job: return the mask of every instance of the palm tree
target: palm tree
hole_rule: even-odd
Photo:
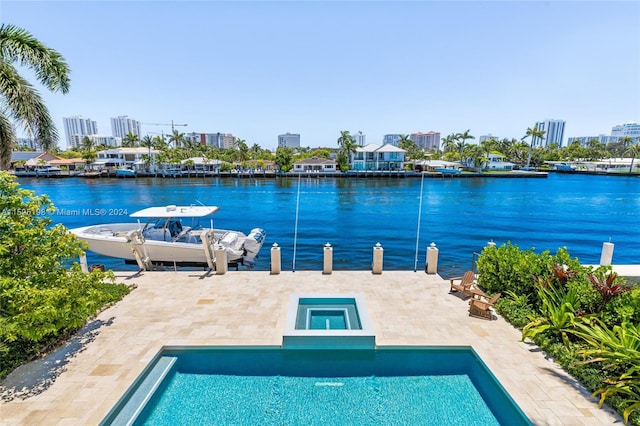
[[[131,133],[133,132],[128,132],[125,136],[122,141],[122,147],[136,147],[138,144],[139,139],[138,135]]]
[[[522,138],[523,142],[527,137],[532,137],[529,146],[529,151],[526,168],[530,168],[530,164],[533,146],[533,142],[536,137],[543,141],[545,132],[546,131],[537,129],[537,124],[532,128],[527,128],[526,135]]]
[[[618,140],[618,143],[620,147],[620,152],[621,156],[626,154],[626,150],[631,146],[633,142],[633,138],[627,135],[625,135]]]
[[[477,145],[468,145],[464,151],[464,155],[467,159],[468,163],[467,165],[473,165],[477,172],[482,172],[483,168],[483,165],[489,161],[488,157],[485,150],[483,146]]]
[[[6,169],[10,162],[11,150],[17,139],[12,123],[16,122],[37,139],[43,150],[49,150],[55,146],[58,139],[58,134],[50,114],[37,90],[19,74],[13,63],[18,63],[31,69],[40,83],[53,92],[67,93],[70,85],[70,70],[64,59],[59,53],[43,44],[27,31],[13,25],[1,24],[0,29],[0,102],[5,107],[0,110],[0,169]]]
[[[632,159],[630,164],[629,173],[633,172],[632,171],[634,160],[637,156],[640,156],[640,142],[639,142],[634,145],[632,145],[626,150],[624,154],[626,155],[630,155]]]
[[[351,157],[357,150],[358,146],[354,139],[350,134],[349,131],[341,131],[341,135],[338,139],[339,150],[338,151],[338,162],[342,171],[345,171],[349,169],[349,164],[351,161]]]
[[[96,146],[95,141],[91,140],[88,136],[83,137],[81,147],[82,157],[85,161],[85,165],[88,166],[97,159]]]
[[[342,147],[345,142],[348,141],[353,141],[353,138],[349,131],[345,130],[344,130],[340,132],[341,134],[337,141],[339,147]]]
[[[176,148],[181,147],[185,140],[185,136],[184,133],[180,133],[177,129],[173,129],[171,134],[169,138],[169,143],[173,143],[173,147]]]
[[[460,157],[462,161],[462,158],[463,152],[466,144],[466,140],[469,139],[475,139],[475,137],[469,134],[470,130],[471,129],[469,129],[462,133],[458,133],[455,135],[455,139],[459,141],[456,145],[460,153]]]
[[[164,135],[160,136],[157,136],[153,137],[153,142],[152,144],[153,148],[157,149],[162,151],[167,149],[167,143],[165,139]]]
[[[398,141],[398,147],[405,149],[403,146],[409,146],[410,143],[413,142],[410,138],[410,136],[408,135],[400,135],[400,137]]]
[[[442,150],[446,153],[446,152],[450,152],[454,150],[455,148],[456,135],[453,133],[441,139]]]
[[[410,139],[409,135],[401,135],[401,136],[398,142],[398,147],[406,151],[408,159],[417,159],[420,155],[419,149],[414,141]]]
[[[245,139],[237,138],[234,142],[234,154],[237,160],[242,163],[246,161],[249,157],[249,148]]]

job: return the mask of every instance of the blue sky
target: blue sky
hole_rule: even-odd
[[[39,85],[65,144],[61,117],[80,115],[96,120],[101,134],[111,135],[110,118],[125,114],[144,123],[188,123],[181,131],[232,133],[252,144],[274,149],[278,133],[301,133],[301,146],[336,146],[340,130],[363,131],[368,142],[381,143],[383,134],[438,130],[443,135],[470,129],[470,134],[521,138],[536,121],[547,118],[566,119],[565,137],[610,134],[612,125],[640,121],[640,2],[546,1],[442,1],[382,2],[349,1],[329,2],[297,1],[272,2],[172,1],[0,1],[0,20],[25,28],[64,56],[72,69],[72,89],[67,95],[51,94]],[[143,132],[170,132],[170,126],[143,126]]]

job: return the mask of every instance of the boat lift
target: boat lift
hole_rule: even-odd
[[[141,271],[152,270],[153,266],[151,261],[147,253],[145,245],[145,239],[140,230],[136,230],[129,232],[126,236],[127,241],[132,251],[136,261]]]
[[[238,262],[227,263],[227,254],[223,245],[218,245],[214,244],[214,231],[210,229],[205,231],[194,231],[193,234],[199,234],[201,239],[206,261],[209,271],[216,271],[217,274],[225,274],[230,266],[238,268]],[[127,233],[125,237],[130,248],[135,258],[135,262],[141,271],[149,271],[156,270],[157,266],[152,262],[145,245],[145,238],[140,230],[135,230]]]

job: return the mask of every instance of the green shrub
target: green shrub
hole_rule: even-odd
[[[489,293],[505,292],[510,291],[516,294],[531,296],[535,294],[534,280],[536,276],[540,276],[547,268],[547,263],[544,258],[548,255],[548,251],[538,256],[533,250],[523,251],[516,246],[509,243],[497,247],[488,247],[484,248],[477,262],[480,286]]]
[[[507,291],[504,298],[499,299],[495,306],[496,311],[506,319],[506,320],[519,329],[521,329],[530,322],[529,317],[535,314],[535,312],[528,302],[528,299],[526,295],[522,296],[517,295],[513,292]]]
[[[115,279],[112,273],[97,271],[83,274],[76,260],[83,252],[83,244],[62,225],[52,226],[51,219],[41,213],[56,211],[47,196],[38,197],[32,192],[19,187],[14,177],[5,172],[0,173],[0,374],[5,375],[19,362],[23,362],[53,342],[57,342],[71,330],[76,330],[106,305],[122,298],[130,290],[126,285],[114,283]]]
[[[630,424],[640,426],[640,327],[640,286],[629,287],[612,273],[610,267],[600,267],[595,270],[583,266],[562,247],[554,256],[546,252],[537,255],[532,250],[522,251],[509,243],[498,247],[489,247],[484,249],[478,261],[479,284],[489,293],[502,292],[506,295],[496,305],[496,310],[509,322],[523,331],[523,338],[528,337],[592,392],[620,413]]]

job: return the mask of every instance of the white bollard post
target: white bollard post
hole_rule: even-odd
[[[614,244],[609,242],[604,242],[606,243],[603,243],[600,261],[600,265],[603,266],[607,266],[612,264],[612,259],[614,248]]]
[[[324,261],[323,274],[327,275],[332,273],[333,248],[332,247],[330,243],[326,243],[324,247]]]
[[[216,271],[216,275],[222,275],[226,273],[228,268],[227,254],[224,245],[219,244],[214,247],[214,251]]]
[[[384,250],[379,242],[373,247],[373,263],[372,270],[373,274],[381,274],[383,269],[383,252]]]
[[[81,271],[87,273],[89,272],[88,267],[86,254],[84,251],[80,257],[80,259]]]
[[[270,270],[271,275],[280,274],[281,270],[281,255],[280,248],[277,243],[274,243],[270,251],[271,255],[271,266]]]
[[[439,250],[433,241],[427,249],[427,263],[426,274],[436,274],[437,272],[438,260],[438,256]]]

